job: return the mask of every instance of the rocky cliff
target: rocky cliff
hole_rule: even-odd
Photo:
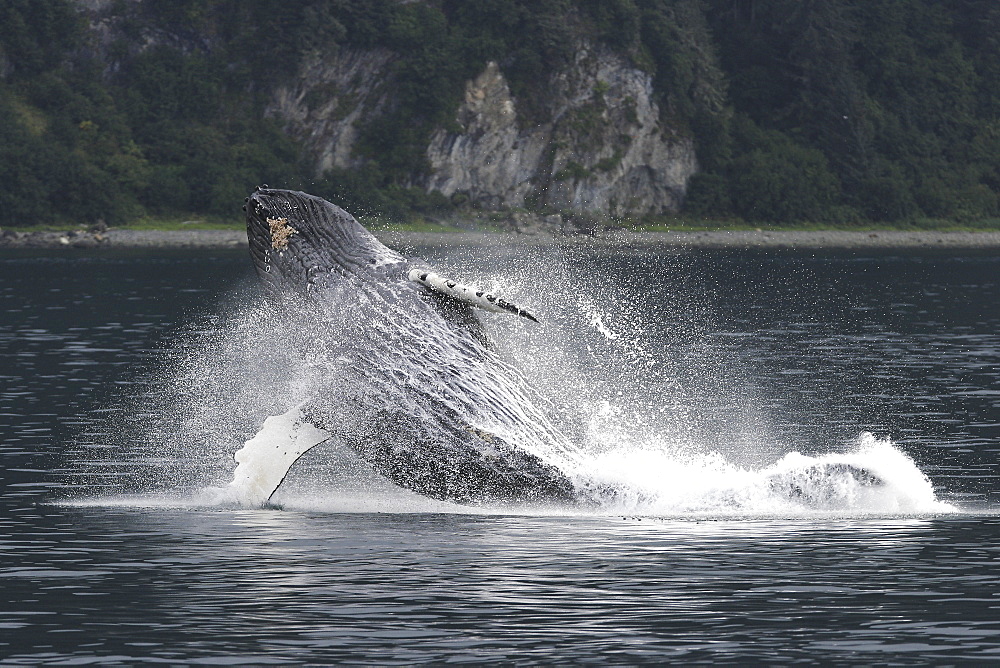
[[[687,217],[769,223],[972,223],[994,226],[1000,217],[1000,67],[1000,12],[982,12],[983,0],[948,3],[930,0],[806,2],[533,0],[466,2],[454,0],[0,0],[0,177],[0,225],[15,226],[72,221],[119,223],[145,216],[228,215],[249,188],[264,182],[308,189],[354,210],[392,220],[445,219],[467,207],[509,210],[518,230],[525,218],[574,227],[679,210]]]
[[[360,126],[366,121],[385,112],[392,103],[393,76],[391,65],[394,59],[392,52],[384,49],[342,49],[326,57],[314,55],[304,61],[295,80],[277,87],[266,113],[282,120],[288,132],[301,143],[312,157],[316,174],[320,175],[332,168],[346,169],[358,166],[362,160],[355,153]]]
[[[607,212],[619,216],[635,213],[658,213],[677,210],[682,202],[688,178],[697,170],[693,143],[689,138],[674,136],[662,125],[649,76],[627,64],[621,57],[607,50],[581,46],[571,67],[551,75],[550,95],[545,101],[547,120],[524,128],[502,73],[495,62],[467,86],[465,100],[458,112],[459,132],[437,131],[427,149],[432,171],[426,186],[450,196],[458,192],[486,208],[523,206],[527,201],[557,209]]]
[[[601,212],[619,216],[677,211],[683,200],[689,178],[698,170],[692,138],[678,135],[662,121],[654,96],[652,78],[609,49],[581,41],[569,66],[550,74],[540,122],[529,123],[520,112],[502,70],[494,61],[466,85],[465,96],[456,114],[455,124],[433,132],[426,150],[428,173],[414,175],[412,184],[485,209],[539,206],[562,210]],[[359,125],[393,107],[393,75],[391,51],[342,49],[334,55],[307,59],[295,80],[277,88],[267,113],[283,120],[289,133],[301,141],[312,156],[317,175],[331,168],[349,169],[362,162],[355,151]]]
[[[333,17],[305,10],[334,6],[320,2],[284,16],[258,16],[250,11],[260,3],[190,3],[178,9],[144,0],[72,0],[88,20],[89,34],[81,50],[102,69],[106,79],[143,92],[178,90],[206,72],[215,78],[202,89],[227,101],[219,108],[242,108],[258,116],[263,99],[265,116],[278,122],[304,153],[314,178],[342,184],[345,174],[327,174],[331,170],[359,170],[367,164],[392,162],[392,174],[383,171],[373,180],[376,188],[414,188],[486,210],[527,208],[631,216],[679,211],[691,176],[698,170],[693,139],[687,123],[667,123],[659,105],[666,99],[649,71],[638,69],[625,48],[613,49],[589,34],[578,11],[562,17],[574,26],[562,34],[560,55],[533,70],[531,85],[504,71],[516,58],[489,62],[464,85],[464,97],[459,98],[463,77],[475,71],[458,52],[434,62],[433,51],[413,57],[435,33],[401,33],[399,40],[384,37],[407,22],[439,17],[431,3],[400,3],[393,10],[399,22],[384,18],[374,24],[377,36],[364,47],[353,41],[347,26],[312,44],[321,27],[338,23]],[[392,129],[414,120],[404,148],[394,140],[371,141],[380,118]],[[439,107],[418,120],[413,118],[427,108],[405,99],[400,90],[428,88]],[[457,64],[461,73],[443,83],[426,73]],[[416,61],[422,63],[416,79],[403,78]],[[230,74],[236,70],[251,73],[242,83]],[[186,61],[172,60],[166,52],[184,54]],[[192,83],[192,100],[199,100],[198,83]],[[219,96],[224,81],[233,88]],[[175,72],[190,61],[189,72]],[[362,30],[355,15],[354,31]]]

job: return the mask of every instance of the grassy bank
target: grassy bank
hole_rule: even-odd
[[[737,219],[678,218],[659,218],[632,223],[625,220],[620,226],[631,230],[653,232],[752,231],[860,231],[918,231],[957,232],[1000,231],[1000,218],[966,221],[942,219],[920,219],[909,221],[849,223],[810,222],[806,221],[780,224],[752,223]]]
[[[860,232],[883,231],[916,232],[973,232],[1000,231],[1000,218],[966,221],[939,219],[922,219],[906,222],[829,223],[803,222],[774,224],[751,223],[738,219],[715,219],[677,216],[648,218],[637,220],[596,219],[598,229],[621,229],[638,232],[701,232],[724,231],[744,232],[755,231],[782,232],[825,231]],[[502,222],[509,214],[475,214],[454,214],[443,220],[432,220],[420,217],[404,222],[400,222],[378,217],[359,216],[359,222],[372,231],[390,231],[446,234],[473,230],[499,232],[509,229]],[[141,231],[186,231],[242,229],[244,223],[241,217],[221,216],[191,216],[144,217],[114,227],[118,229]],[[67,232],[89,228],[85,225],[60,225],[52,224],[18,228],[22,232]]]

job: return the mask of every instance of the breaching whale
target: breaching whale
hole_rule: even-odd
[[[247,199],[245,207],[250,256],[269,298],[269,307],[307,315],[322,334],[314,344],[327,376],[307,401],[268,421],[260,433],[235,454],[238,464],[231,490],[244,503],[264,503],[271,497],[294,462],[313,446],[332,438],[347,444],[377,472],[402,487],[435,499],[466,503],[573,501],[578,495],[569,474],[579,461],[579,454],[535,406],[531,390],[520,374],[493,351],[476,314],[479,309],[535,321],[535,315],[502,297],[449,278],[420,259],[408,258],[382,244],[349,213],[324,199],[301,192],[260,187]]]
[[[261,187],[246,200],[246,222],[251,260],[267,294],[266,308],[277,309],[292,322],[309,322],[306,353],[319,372],[308,398],[289,406],[286,413],[267,418],[259,432],[234,454],[238,465],[224,497],[248,506],[267,503],[301,455],[332,438],[354,450],[372,469],[397,485],[431,498],[465,504],[524,503],[557,503],[589,506],[614,504],[623,490],[592,477],[592,464],[545,416],[530,385],[491,347],[477,312],[508,314],[533,327],[536,315],[509,300],[450,278],[419,258],[408,258],[382,244],[349,213],[329,202],[306,193]],[[772,494],[806,506],[826,507],[856,489],[884,486],[881,476],[858,465],[809,461],[794,469],[765,475],[761,484]],[[624,490],[625,502],[642,503],[645,492]],[[262,339],[261,346],[282,346],[287,342]]]

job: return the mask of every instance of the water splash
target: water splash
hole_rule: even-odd
[[[574,270],[575,258],[522,258],[483,280],[544,315],[540,326],[510,318],[485,316],[488,332],[502,358],[513,360],[518,385],[536,388],[517,397],[533,403],[517,413],[546,415],[544,433],[517,433],[514,438],[553,441],[550,423],[574,449],[562,466],[597,501],[574,508],[518,508],[525,512],[629,513],[659,515],[753,515],[931,513],[957,510],[937,500],[929,480],[894,443],[865,433],[849,444],[830,443],[827,453],[804,454],[772,437],[758,415],[739,369],[705,343],[705,306],[689,291],[658,295],[654,304],[625,283]],[[233,454],[243,442],[274,448],[294,441],[296,421],[288,413],[342,372],[340,359],[318,343],[338,334],[307,320],[263,308],[244,295],[235,307],[181,337],[170,351],[171,362],[144,414],[150,418],[133,461],[149,474],[138,478],[131,491],[160,490],[159,499],[171,498],[198,505],[239,503],[240,495],[214,490],[233,478]],[[469,512],[468,508],[429,500],[395,486],[371,472],[352,450],[333,443],[305,455],[272,500],[281,506],[329,510],[412,512]],[[486,430],[504,428],[466,406],[471,425]],[[704,411],[706,395],[729,409],[725,420]],[[856,472],[866,472],[882,483],[873,486]],[[461,275],[461,261],[451,269]]]
[[[605,316],[590,299],[582,295],[578,295],[577,300],[578,306],[581,311],[587,318],[589,326],[598,332],[610,341],[615,341],[621,338],[620,334],[611,330],[605,323]]]
[[[937,499],[930,481],[905,454],[888,439],[880,439],[867,432],[862,434],[842,452],[813,456],[790,452],[771,464],[758,468],[750,468],[734,464],[718,451],[696,454],[681,448],[626,447],[607,451],[593,457],[581,475],[613,489],[616,493],[604,509],[610,512],[667,515],[705,514],[770,515],[825,514],[913,514],[955,512],[956,508]]]

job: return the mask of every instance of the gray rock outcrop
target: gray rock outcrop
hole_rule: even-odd
[[[287,131],[304,145],[312,156],[318,176],[331,168],[347,169],[358,166],[361,161],[354,152],[361,124],[368,119],[381,114],[390,106],[393,77],[390,66],[394,58],[392,52],[383,49],[361,50],[343,49],[324,58],[317,56],[309,57],[301,68],[299,78],[286,85],[278,86],[265,113],[283,120]]]
[[[618,216],[676,211],[681,205],[689,177],[698,169],[692,139],[674,135],[661,122],[650,76],[626,63],[622,57],[608,50],[580,47],[572,67],[552,75],[549,120],[530,127],[521,127],[516,102],[497,63],[490,63],[482,74],[467,84],[465,98],[456,116],[462,132],[436,131],[426,152],[432,169],[426,188],[451,196],[458,192],[483,208],[522,207],[528,202],[563,210],[594,211]]]
[[[605,48],[581,43],[570,66],[551,74],[541,123],[529,124],[518,114],[518,105],[498,64],[490,62],[482,73],[466,85],[465,97],[456,114],[457,127],[433,132],[426,150],[430,173],[413,175],[413,184],[488,209],[507,209],[527,206],[625,216],[676,211],[682,203],[688,180],[697,169],[693,139],[678,133],[662,121],[649,74],[632,66],[623,56]],[[341,50],[334,54],[307,60],[296,79],[276,89],[267,113],[284,121],[286,129],[309,150],[318,176],[330,168],[351,169],[363,162],[354,152],[361,125],[393,108],[393,54],[389,50]]]

